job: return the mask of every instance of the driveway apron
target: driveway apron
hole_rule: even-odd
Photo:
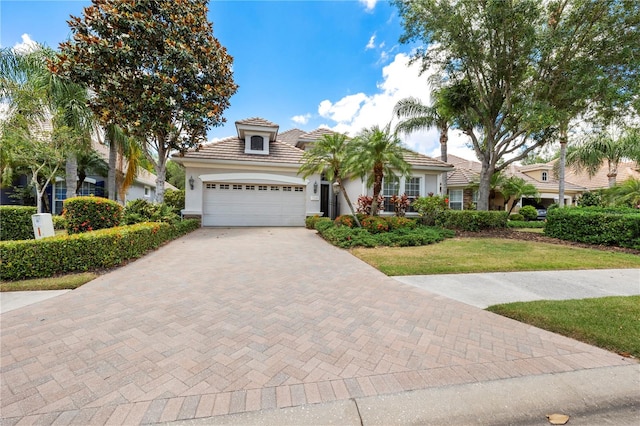
[[[1,314],[1,424],[145,424],[334,401],[489,380],[633,364],[621,356],[474,308],[391,279],[353,256],[324,242],[315,232],[299,228],[203,229],[177,240],[136,261],[104,275],[71,293]]]

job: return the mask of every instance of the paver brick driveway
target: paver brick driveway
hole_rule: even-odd
[[[1,391],[2,424],[131,424],[159,422],[314,403],[469,382],[630,363],[619,356],[396,282],[340,249],[330,246],[313,232],[299,228],[260,228],[256,229],[201,229],[63,296],[2,314]]]

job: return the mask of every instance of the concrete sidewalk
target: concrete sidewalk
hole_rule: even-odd
[[[605,270],[536,271],[532,272],[484,273],[433,275],[399,276],[393,277],[398,281],[483,309],[491,305],[522,301],[579,299],[612,296],[621,296],[640,295],[640,269],[610,269]]]
[[[27,291],[5,292],[0,292],[0,314],[14,310],[19,308],[37,303],[69,292],[71,290],[50,290],[46,291]]]
[[[637,397],[637,361],[490,313],[422,289],[400,283],[318,237],[315,232],[299,228],[209,229],[203,228],[65,294],[1,314],[0,424],[151,424],[201,419],[209,424],[230,415],[265,416],[331,407],[356,408],[363,423],[388,422],[376,420],[375,407],[427,417],[422,403],[409,397],[450,399],[449,391],[459,392],[459,406],[473,405],[475,388],[497,383],[476,395],[495,393],[495,403],[508,404],[510,400],[527,401],[529,392],[563,387],[549,380],[573,372],[586,374],[562,392],[574,402],[597,410],[603,396],[582,397],[602,386],[602,381],[622,377],[616,389]],[[331,409],[320,417],[342,424],[347,418]],[[507,394],[497,392],[510,382],[515,387]],[[624,402],[617,398],[608,405],[620,408]],[[369,421],[365,413],[375,414]]]

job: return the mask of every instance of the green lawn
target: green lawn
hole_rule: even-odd
[[[34,279],[18,281],[4,282],[0,282],[0,292],[13,291],[26,291],[51,290],[74,289],[98,277],[98,275],[94,273],[80,273],[78,274],[70,274],[57,277]]]
[[[357,248],[350,250],[353,254],[388,275],[413,275],[496,272],[558,270],[626,268],[640,268],[640,256],[636,255],[536,242],[487,238],[457,238],[426,246],[408,247]]]
[[[640,296],[628,296],[626,297],[611,297],[575,300],[521,302],[492,306],[488,308],[489,311],[590,344],[627,356],[631,355],[640,359]]]

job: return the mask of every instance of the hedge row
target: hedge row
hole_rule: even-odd
[[[145,223],[65,236],[60,236],[36,240],[10,241],[0,242],[0,275],[3,280],[15,280],[48,277],[58,274],[114,267],[128,260],[137,258],[166,242],[199,228],[198,220],[186,220],[173,225],[162,223]]]
[[[619,210],[596,208],[567,207],[548,210],[545,234],[555,238],[597,245],[608,245],[640,249],[640,211],[631,209]]]
[[[455,210],[445,210],[437,215],[435,220],[437,226],[449,229],[454,229],[466,231],[479,231],[484,229],[503,228],[507,227],[508,213],[504,211],[487,211],[465,210],[461,211]]]
[[[15,240],[20,240],[35,239],[34,234],[31,216],[37,212],[36,207],[14,206],[0,206],[0,240],[4,241]]]

